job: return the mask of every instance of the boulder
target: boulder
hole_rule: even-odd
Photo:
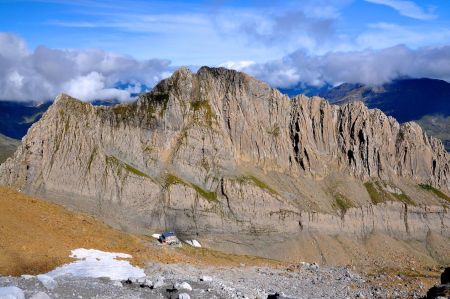
[[[212,277],[204,275],[204,277],[203,275],[200,279],[200,281],[207,282],[211,282],[213,280]]]
[[[159,288],[164,286],[165,284],[164,277],[158,276],[160,277],[157,277],[155,282],[153,284],[153,288]]]
[[[183,283],[175,283],[174,288],[177,289],[182,289],[191,291],[192,289],[192,288],[190,284],[186,282],[181,282]]]

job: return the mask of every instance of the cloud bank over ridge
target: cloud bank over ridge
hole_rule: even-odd
[[[350,83],[362,83],[372,85],[379,85],[401,77],[419,78],[424,77],[440,79],[450,81],[450,45],[412,49],[403,45],[399,45],[379,50],[367,50],[343,52],[332,52],[319,56],[312,56],[303,51],[297,51],[282,58],[259,64],[252,64],[248,63],[238,69],[242,71],[247,72],[277,87],[288,87],[300,82],[318,86],[328,83],[334,85],[345,82]],[[237,63],[227,62],[231,66],[240,65]]]
[[[95,49],[52,49],[45,46],[39,46],[31,51],[23,38],[11,33],[0,33],[0,100],[31,101],[44,101],[52,99],[60,92],[65,92],[75,97],[88,101],[96,99],[117,99],[121,101],[131,100],[133,94],[143,85],[150,87],[169,75],[177,68],[167,59],[138,60],[131,57]],[[400,77],[428,77],[450,81],[450,45],[446,45],[413,49],[401,45],[378,50],[365,50],[328,52],[322,55],[313,55],[303,50],[297,50],[281,58],[261,63],[246,60],[242,61],[228,61],[218,65],[246,72],[276,87],[289,87],[301,82],[317,86],[327,83],[334,85],[344,82],[378,85]],[[130,84],[130,88],[125,89],[117,87],[117,83]]]
[[[165,77],[169,76],[173,69],[170,65],[170,61],[163,59],[155,59],[140,61],[128,56],[120,55],[97,49],[72,50],[68,49],[51,49],[42,45],[31,51],[28,47],[24,39],[10,33],[0,33],[0,100],[31,101],[43,101],[51,99],[61,92],[66,92],[81,99],[89,101],[96,99],[117,99],[121,101],[131,100],[132,89],[120,89],[113,87],[120,82],[135,85],[144,84],[148,86],[152,86]]]

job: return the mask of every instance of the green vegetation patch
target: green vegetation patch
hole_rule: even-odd
[[[198,194],[210,202],[216,202],[217,200],[217,193],[213,191],[208,191],[204,189],[203,190],[200,186],[193,184],[190,185],[195,189]]]
[[[210,170],[210,166],[207,159],[206,158],[202,158],[202,160],[200,162],[201,167],[206,171],[208,172]]]
[[[278,125],[277,124],[272,127],[272,128],[267,131],[267,133],[275,137],[278,137],[280,133],[280,129]]]
[[[170,186],[178,184],[187,185],[183,180],[176,176],[172,174],[169,174],[165,176],[165,180],[164,185],[165,188],[169,188]]]
[[[242,176],[237,178],[237,181],[241,183],[248,182],[250,182],[262,189],[263,189],[269,192],[269,193],[278,195],[278,192],[276,191],[264,182],[255,177],[251,175],[247,175],[249,176]]]
[[[431,192],[440,198],[450,202],[450,197],[438,189],[428,184],[419,184],[419,188],[420,187],[425,190]]]
[[[415,205],[415,202],[407,195],[403,193],[401,194],[392,193],[392,197],[393,195],[397,200],[410,205]]]
[[[140,99],[143,103],[143,107],[142,107],[145,111],[150,117],[152,120],[154,117],[159,108],[159,116],[163,118],[169,99],[169,94],[167,93],[157,91],[153,91],[152,93],[140,95]]]
[[[122,119],[123,120],[133,115],[134,110],[134,106],[130,104],[119,104],[112,107],[112,111],[116,116],[117,117]]]
[[[385,200],[380,192],[379,192],[374,183],[370,182],[365,182],[364,185],[368,193],[373,204],[376,204],[384,202]]]
[[[193,183],[190,183],[186,182],[180,178],[172,174],[169,174],[165,176],[164,187],[168,188],[173,185],[179,184],[193,188],[198,194],[209,202],[215,202],[218,200],[217,197],[217,193],[213,191],[208,191]]]
[[[134,173],[136,175],[144,177],[149,178],[149,176],[137,169],[130,165],[126,163],[125,162],[125,167],[127,171]]]
[[[352,202],[345,196],[339,193],[334,193],[336,194],[333,194],[335,201],[333,205],[334,208],[338,208],[339,209],[343,212],[345,213],[348,209],[352,208],[353,206]]]
[[[211,126],[215,117],[216,117],[210,104],[207,100],[198,100],[196,101],[190,102],[191,109],[195,112],[203,111],[204,113],[205,119],[208,126]]]
[[[389,192],[383,188],[382,184],[385,183],[377,182],[365,182],[364,185],[370,197],[373,204],[376,204],[388,201],[399,201],[409,205],[415,205],[415,202],[407,195],[403,192],[400,194]]]
[[[125,162],[120,160],[114,156],[106,156],[106,163],[113,166],[122,168],[136,175],[141,177],[150,178],[148,175],[142,172],[129,164],[128,164]]]
[[[88,172],[92,171],[91,170],[92,163],[95,157],[97,149],[95,147],[91,154],[88,161]]]
[[[67,97],[65,101],[64,100],[65,108],[66,110],[72,112],[70,113],[74,113],[75,112],[84,114],[89,111],[90,107],[90,104],[70,97]]]

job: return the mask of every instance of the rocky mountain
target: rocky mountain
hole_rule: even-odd
[[[136,102],[111,106],[95,106],[61,94],[40,120],[32,126],[13,158],[0,165],[0,183],[100,216],[111,224],[126,230],[148,233],[150,229],[175,229],[180,235],[197,237],[210,247],[283,259],[309,258],[338,263],[365,261],[370,254],[354,256],[356,242],[382,236],[384,244],[393,250],[404,250],[406,240],[425,243],[413,253],[429,256],[429,260],[450,261],[449,227],[450,157],[439,140],[429,136],[415,123],[400,124],[393,118],[376,109],[368,109],[363,103],[352,101],[339,107],[317,97],[298,96],[292,99],[246,74],[221,68],[202,67],[196,74],[182,67],[169,78],[161,82],[149,93],[142,94]],[[383,263],[392,258],[385,247],[378,255],[386,255]],[[373,250],[377,245],[361,243],[364,250]]]
[[[0,135],[0,163],[2,163],[9,157],[13,155],[17,148],[20,143],[20,141],[5,136],[1,134]]]
[[[424,78],[422,79],[400,79],[378,86],[370,86],[362,84],[351,84],[345,83],[329,90],[321,92],[318,94],[331,102],[339,105],[353,101],[362,101],[370,108],[378,108],[388,115],[392,116],[400,122],[416,121],[423,127],[428,134],[442,139],[442,140],[448,151],[450,148],[450,132],[448,128],[450,124],[450,83],[442,80]]]

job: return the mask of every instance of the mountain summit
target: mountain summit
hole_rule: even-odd
[[[424,240],[430,230],[448,237],[450,220],[447,210],[450,188],[450,157],[439,140],[429,136],[415,123],[400,124],[379,110],[370,110],[362,102],[351,102],[342,106],[335,106],[318,97],[297,96],[291,100],[277,90],[243,73],[222,68],[201,67],[196,74],[182,67],[169,78],[160,82],[151,92],[141,95],[136,102],[108,107],[90,105],[62,93],[39,121],[32,126],[14,157],[0,166],[0,182],[100,216],[109,222],[124,229],[142,232],[149,228],[173,228],[182,234],[203,235],[223,239],[238,232],[243,236],[276,235],[280,233],[300,234],[312,231],[335,235],[344,234],[364,237],[375,230],[401,238],[411,237]],[[226,245],[240,252],[247,252],[246,245],[230,245]],[[273,257],[282,253],[273,251],[259,252]],[[416,216],[421,213],[428,213],[426,218]]]

